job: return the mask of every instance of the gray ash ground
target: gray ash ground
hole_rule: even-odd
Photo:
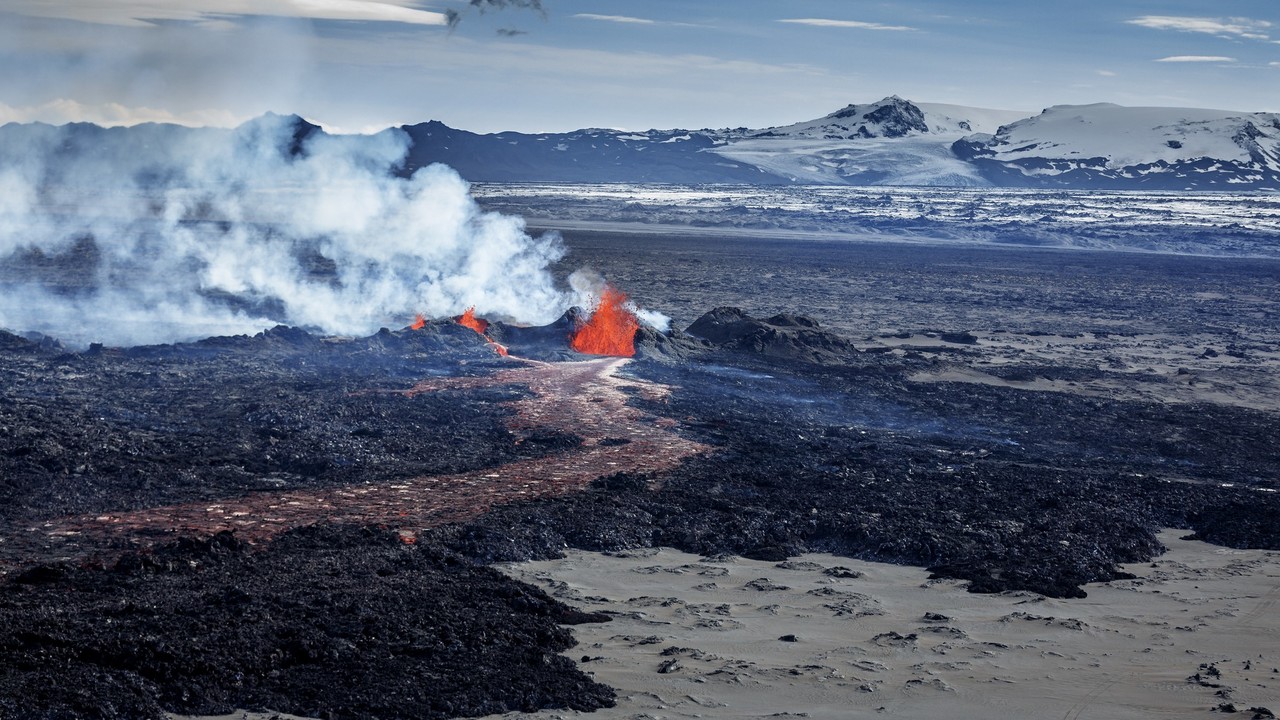
[[[1280,263],[1179,257],[788,242],[669,239],[602,234],[568,235],[573,264],[594,264],[647,306],[667,312],[696,334],[640,335],[641,357],[621,370],[628,378],[671,386],[670,393],[630,391],[637,414],[707,448],[661,471],[608,472],[577,492],[531,499],[515,491],[478,516],[432,524],[415,517],[364,528],[326,525],[324,512],[275,538],[187,537],[166,527],[128,536],[56,535],[41,531],[74,517],[480,472],[570,456],[589,434],[510,425],[511,403],[534,392],[520,385],[469,383],[431,393],[405,394],[423,379],[489,375],[508,365],[476,334],[446,323],[359,339],[321,339],[293,329],[178,346],[76,352],[0,334],[0,476],[7,502],[1,505],[0,718],[159,717],[161,712],[214,713],[245,706],[319,717],[451,717],[542,707],[601,708],[612,695],[556,655],[572,641],[555,623],[593,620],[483,566],[488,562],[554,556],[566,547],[605,550],[664,545],[699,553],[782,559],[809,549],[924,566],[982,591],[1027,590],[1073,598],[1085,583],[1118,577],[1116,565],[1159,555],[1158,527],[1182,527],[1207,541],[1237,547],[1280,548],[1280,419],[1272,396],[1280,354]],[[565,358],[557,332],[509,332],[513,354]],[[608,437],[598,445],[626,448],[625,437]]]

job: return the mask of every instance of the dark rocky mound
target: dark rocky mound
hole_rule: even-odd
[[[635,334],[636,358],[666,363],[686,361],[705,356],[715,348],[706,341],[676,329],[664,333],[646,325],[642,325]]]
[[[817,321],[803,316],[782,313],[766,319],[757,319],[734,307],[719,307],[705,314],[688,327],[687,334],[707,341],[722,349],[814,364],[837,364],[846,360],[857,352],[849,342],[840,336],[821,329]]]
[[[0,352],[27,353],[54,352],[63,350],[62,346],[56,339],[36,333],[29,336],[23,336],[0,330]]]
[[[286,712],[311,717],[422,720],[557,708],[587,711],[613,705],[613,690],[592,681],[558,653],[576,644],[562,624],[606,621],[562,605],[537,589],[460,559],[426,541],[406,546],[391,532],[352,528],[314,527],[288,533],[256,553],[226,533],[201,542],[183,541],[147,555],[127,555],[111,569],[50,565],[35,567],[0,587],[0,717],[30,720],[164,718],[164,711],[188,714],[222,714],[237,708]]]
[[[576,328],[586,319],[586,313],[581,307],[570,307],[560,318],[549,324],[541,326],[521,326],[498,321],[492,322],[489,326],[486,334],[495,341],[505,346],[513,355],[524,358],[547,361],[581,360],[583,356],[573,351],[568,344]]]

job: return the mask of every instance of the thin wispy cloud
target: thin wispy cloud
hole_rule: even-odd
[[[225,27],[230,17],[288,17],[304,19],[399,23],[416,25],[443,26],[449,22],[445,13],[417,9],[413,0],[173,0],[162,3],[145,0],[106,0],[90,3],[62,3],[45,0],[9,0],[3,8],[8,12],[35,17],[63,19],[99,24],[123,26],[146,26],[161,21],[179,21],[207,25],[214,28]]]
[[[11,122],[21,123],[38,121],[56,124],[75,122],[92,122],[102,126],[128,126],[151,122],[199,126],[233,127],[249,119],[250,115],[239,115],[223,110],[202,110],[178,113],[163,109],[144,107],[134,107],[112,102],[96,104],[88,104],[65,98],[61,98],[37,105],[16,107],[0,103],[0,124]]]
[[[582,19],[627,24],[640,24],[649,25],[658,24],[654,20],[636,17],[619,15],[610,15],[587,13],[578,13],[571,17]]]
[[[1170,63],[1229,63],[1236,62],[1236,58],[1221,56],[1181,55],[1179,56],[1171,56],[1155,60],[1155,62]]]
[[[1222,37],[1235,37],[1259,40],[1270,40],[1269,33],[1274,24],[1267,21],[1236,17],[1230,18],[1217,18],[1149,15],[1127,20],[1127,23],[1152,29],[1209,34]]]
[[[878,23],[848,20],[817,18],[793,18],[777,20],[778,22],[823,27],[847,28],[880,31],[911,31],[917,28],[906,26],[887,25]]]
[[[1097,70],[1096,72],[1099,76],[1108,77],[1116,77],[1117,73],[1113,71],[1107,70]]]

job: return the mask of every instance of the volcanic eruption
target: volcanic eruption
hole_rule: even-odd
[[[488,335],[489,321],[482,318],[478,318],[475,314],[475,307],[474,305],[467,308],[462,315],[455,320],[458,324],[471,329],[482,336],[490,344],[499,355],[508,356],[508,351],[506,347],[498,343]]]
[[[627,295],[611,286],[605,285],[590,317],[576,327],[570,338],[570,345],[575,351],[585,354],[624,357],[633,357],[635,353],[635,334],[639,327],[639,321],[635,313],[627,307]]]

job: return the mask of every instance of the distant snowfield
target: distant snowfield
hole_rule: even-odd
[[[765,138],[745,139],[715,150],[719,154],[730,159],[761,167],[768,171],[803,183],[840,185],[859,177],[865,184],[979,187],[989,185],[974,166],[956,157],[950,146],[963,135],[956,133],[945,135],[928,135],[897,139],[889,143],[880,139],[856,140],[832,140]]]
[[[1168,163],[1187,162],[1201,157],[1247,163],[1253,158],[1239,138],[1246,122],[1253,122],[1275,132],[1279,129],[1264,121],[1280,119],[1277,115],[1202,109],[1175,109],[1159,107],[1127,107],[1101,103],[1081,106],[1056,106],[1037,116],[1009,124],[1000,138],[1009,149],[999,153],[1000,160],[1011,161],[1034,157],[1067,158],[1105,157],[1108,169],[1162,161]]]
[[[963,187],[1058,185],[1077,188],[1213,189],[1274,187],[1280,174],[1280,115],[1190,108],[1124,107],[1106,103],[1051,107],[1030,118],[1018,112],[936,104],[914,104],[895,96],[869,105],[851,105],[815,120],[722,137],[712,152],[797,183],[848,185]]]
[[[821,118],[753,132],[742,138],[729,138],[713,152],[733,160],[753,165],[795,182],[811,184],[979,187],[992,185],[975,166],[956,156],[951,147],[957,140],[975,133],[996,133],[1002,126],[1027,118],[1024,112],[928,103],[912,103],[893,97],[866,106],[851,105]]]
[[[724,234],[789,236],[798,233],[836,239],[1047,247],[1195,255],[1280,258],[1280,193],[1263,191],[1237,192],[1028,190],[985,188],[806,186],[777,187],[730,185],[694,186],[646,184],[476,184],[471,191],[484,208],[522,214],[532,226],[550,229],[608,227]]]

